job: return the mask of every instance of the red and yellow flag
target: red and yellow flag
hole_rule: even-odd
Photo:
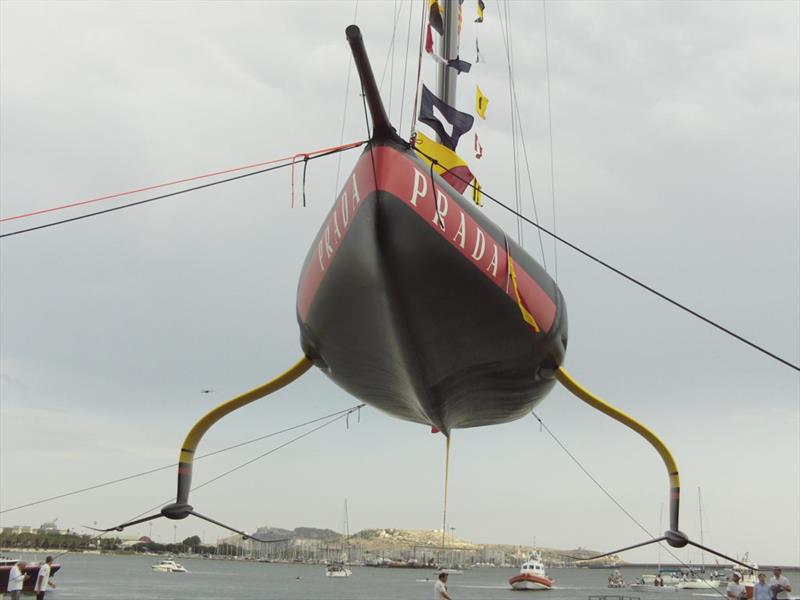
[[[461,194],[473,180],[474,176],[465,161],[453,151],[447,147],[434,141],[420,132],[416,132],[416,146],[418,155],[429,165],[433,163],[433,169],[446,181]]]

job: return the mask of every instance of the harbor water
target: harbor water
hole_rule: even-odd
[[[68,554],[57,558],[62,567],[55,579],[58,588],[47,595],[49,600],[307,600],[319,599],[342,600],[428,600],[433,597],[434,572],[424,569],[403,569],[352,567],[353,575],[348,578],[326,578],[323,565],[290,564],[219,560],[177,559],[189,570],[187,574],[156,573],[150,567],[160,559],[152,556]],[[606,583],[611,570],[572,568],[549,569],[547,574],[556,580],[555,588],[549,591],[517,592],[511,590],[507,582],[519,570],[506,568],[474,568],[449,577],[448,588],[454,600],[511,600],[528,597],[538,600],[588,600],[589,596],[625,596],[648,600],[704,600],[708,598],[725,599],[725,589],[702,591],[689,590],[654,593],[640,593],[626,588],[609,590]],[[645,571],[640,568],[620,568],[626,582],[632,582]],[[800,586],[799,572],[784,572],[795,586]]]

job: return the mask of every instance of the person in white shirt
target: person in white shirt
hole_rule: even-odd
[[[448,578],[448,573],[440,573],[438,576],[438,580],[435,584],[434,591],[434,600],[452,600],[451,596],[448,594],[446,585]]]
[[[19,561],[10,569],[7,591],[9,592],[11,600],[19,600],[24,583],[28,576],[24,572],[26,563],[23,561]]]
[[[36,592],[36,600],[44,600],[48,585],[55,588],[55,584],[50,579],[51,568],[50,566],[53,561],[52,556],[47,556],[44,564],[40,566],[35,585],[34,586],[34,592]]]
[[[773,600],[770,592],[770,586],[766,582],[766,573],[759,573],[757,583],[754,585],[753,598],[752,600]]]
[[[788,579],[782,575],[782,571],[780,567],[773,567],[773,576],[770,580],[769,585],[770,588],[775,588],[776,594],[775,598],[778,600],[788,600],[790,597],[789,593],[792,589]]]
[[[729,600],[746,600],[747,596],[745,586],[740,583],[740,576],[738,573],[734,572],[732,576],[732,581],[727,585],[726,595]]]

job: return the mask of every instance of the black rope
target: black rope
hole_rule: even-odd
[[[9,508],[0,510],[0,514],[6,513],[74,495],[126,481],[175,467],[179,463],[174,463],[164,466],[79,489]],[[196,456],[195,461],[241,447],[303,427],[342,414],[349,415],[353,410],[357,410],[360,418],[360,409],[365,405],[361,404],[355,407],[341,411],[337,411],[326,415],[300,424],[267,434],[230,446],[204,454]]]
[[[481,193],[501,207],[558,241],[640,287],[723,332],[754,349],[795,370],[800,372],[800,367],[725,327],[681,303],[675,300],[622,271],[551,231],[532,220],[517,212],[512,208],[481,189]],[[465,183],[475,191],[475,185],[461,177],[457,173],[451,172],[453,176]],[[434,162],[438,163],[435,158],[428,155],[417,148],[417,152]]]
[[[407,33],[407,38],[405,58],[403,74],[403,81],[401,95],[400,120],[397,131],[402,132],[403,119],[404,115],[404,108],[405,92],[407,77],[407,71],[410,48],[410,40],[413,6],[413,2],[409,2]]]
[[[205,184],[200,185],[150,198],[70,218],[3,234],[0,234],[0,238],[13,236],[59,225],[120,210],[140,205],[178,195],[198,190],[260,174],[292,166],[292,161],[288,163],[271,167]],[[361,146],[367,142],[361,142],[356,146],[344,149],[339,148],[305,159],[310,160],[320,158]]]
[[[535,412],[531,411],[532,416],[539,422],[540,430],[544,429],[557,444],[596,486],[634,523],[644,532],[650,537],[654,537],[652,533],[633,516],[582,464],[566,447],[555,435]],[[659,542],[659,546],[663,549],[682,566],[691,570],[691,566],[687,564],[683,561],[668,547]],[[715,588],[710,588],[717,592],[724,598],[725,594]]]
[[[323,420],[332,415],[338,415],[319,426],[292,439],[268,451],[200,484],[190,489],[191,492],[201,488],[230,474],[285,447],[326,427],[348,416],[352,412],[357,410],[360,415],[360,410],[364,405],[362,404],[355,407],[316,419],[311,422]],[[171,496],[158,504],[142,512],[131,518],[126,520],[126,522],[134,521],[140,517],[160,508],[167,503],[171,501],[173,497]],[[112,531],[106,531],[90,539],[89,541],[98,540]],[[57,558],[68,553],[68,551],[58,554],[53,558]],[[245,444],[243,443],[230,448],[241,446]],[[214,452],[219,453],[225,449]],[[302,426],[300,425],[293,428]],[[209,454],[203,456],[209,456]]]
[[[348,417],[351,412],[360,409],[358,407],[345,410],[344,413],[334,417],[322,424],[287,441],[258,456],[236,466],[192,488],[190,491],[195,491],[259,460],[276,452],[281,449],[322,429],[344,418]]]
[[[445,224],[439,212],[437,192],[435,183],[434,178],[434,160],[430,164],[430,171],[431,181],[433,196],[434,210],[436,215],[436,221],[438,226],[443,230],[445,229]]]
[[[302,180],[303,207],[305,208],[307,206],[306,199],[306,181],[307,167],[309,159],[309,155],[304,155],[303,179]]]
[[[370,130],[370,123],[366,100],[366,96],[362,83],[362,94],[361,94],[364,113],[365,121],[365,125],[367,132],[367,137],[370,141],[368,145],[373,175],[373,181],[377,193],[378,185],[377,171],[374,156],[374,145],[372,141],[372,134]]]

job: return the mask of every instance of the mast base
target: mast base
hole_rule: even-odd
[[[173,503],[163,507],[161,510],[161,514],[168,519],[179,520],[186,518],[191,514],[193,514],[193,507],[186,503]]]
[[[689,542],[688,536],[684,533],[678,530],[669,530],[664,533],[664,537],[670,546],[676,548],[682,548],[686,546]]]

